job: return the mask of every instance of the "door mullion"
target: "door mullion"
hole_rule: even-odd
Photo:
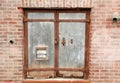
[[[57,10],[55,13],[55,22],[54,23],[55,27],[54,31],[55,29],[55,37],[54,35],[55,39],[55,56],[54,60],[55,62],[54,63],[55,71],[55,75],[56,77],[59,73],[59,71],[57,69],[59,65],[58,66],[59,62],[58,64],[59,60],[58,62],[59,58],[58,60],[59,48],[59,26],[58,22],[59,18]]]

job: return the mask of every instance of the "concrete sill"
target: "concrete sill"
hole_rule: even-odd
[[[77,79],[43,79],[39,80],[31,79],[25,79],[27,80],[23,80],[22,83],[90,83],[90,81],[89,80]]]

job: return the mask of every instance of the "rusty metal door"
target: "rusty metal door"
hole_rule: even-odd
[[[27,62],[27,72],[28,72],[26,76],[29,77],[40,78],[59,77],[83,77],[84,75],[83,70],[84,72],[85,66],[85,52],[86,26],[87,24],[86,23],[87,13],[78,11],[79,12],[67,11],[68,12],[56,10],[54,11],[41,11],[43,12],[35,11],[36,12],[31,11],[27,11],[26,16],[25,22],[27,18],[26,26],[25,30],[27,31],[26,35],[25,35],[27,39],[25,42],[26,45],[27,43],[26,49],[28,58],[25,57]]]
[[[54,19],[54,13],[38,12],[30,12],[32,13],[28,13],[28,19],[32,19],[33,21],[28,22],[28,50],[28,68],[31,69],[39,69],[54,68],[54,22],[48,21],[41,21],[42,20],[50,19]],[[41,71],[37,72],[39,71],[33,71],[28,73],[28,76],[36,78],[40,78],[44,77],[45,78],[49,76],[53,76],[54,72],[52,71],[47,71],[45,72]],[[40,21],[34,21],[36,20],[39,20],[40,18]]]
[[[65,22],[67,23],[60,23],[60,26],[59,31],[60,29],[59,36],[60,41],[59,44],[59,67],[66,68],[66,67],[69,68],[83,68],[84,66],[84,56],[85,40],[85,23],[77,23],[71,22],[73,23],[69,23]]]
[[[59,19],[61,20],[65,20],[60,22],[59,23],[59,68],[64,68],[73,69],[80,68],[84,68],[84,61],[85,59],[84,60],[85,50],[85,30],[86,32],[85,27],[86,23],[84,22],[76,22],[75,20],[85,19],[86,18],[86,14],[84,13],[70,13],[72,12],[68,13],[69,12],[65,13],[59,13]],[[83,76],[83,73],[81,72],[77,72],[73,71],[75,72],[67,71],[60,71],[58,72],[64,76],[64,77],[68,77],[72,76],[77,77]],[[72,20],[74,21],[71,21]]]

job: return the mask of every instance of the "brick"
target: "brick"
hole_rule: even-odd
[[[70,8],[81,7],[93,7],[91,11],[91,22],[90,41],[90,53],[89,57],[90,63],[90,77],[91,83],[120,83],[120,78],[119,80],[120,74],[120,56],[119,58],[120,52],[120,22],[119,22],[115,24],[112,23],[112,16],[114,12],[118,12],[120,15],[120,5],[119,0],[30,0],[22,0],[25,1],[19,0],[0,0],[0,83],[20,83],[23,77],[22,72],[23,65],[22,63],[24,59],[22,58],[24,55],[24,40],[24,36],[23,19],[22,11],[21,13],[17,8],[18,6],[35,7],[40,7],[44,8],[45,7],[49,8],[54,7],[52,8],[59,7],[66,7]],[[15,41],[17,43],[13,46],[8,44],[8,40],[11,39],[12,36]],[[11,52],[11,48],[12,50],[14,47],[14,51]],[[14,34],[15,37],[13,37]]]

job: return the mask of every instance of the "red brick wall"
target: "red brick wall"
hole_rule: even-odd
[[[111,19],[114,13],[114,12],[118,12],[120,15],[120,4],[119,0],[70,0],[0,0],[0,83],[21,83],[21,81],[23,77],[23,63],[24,49],[24,45],[23,41],[24,41],[23,35],[24,36],[23,25],[22,18],[23,20],[22,12],[16,8],[20,6],[33,7],[50,7],[48,8],[55,7],[66,7],[70,8],[75,7],[92,7],[91,14],[91,22],[90,41],[90,58],[89,56],[90,62],[90,75],[89,80],[90,78],[91,83],[119,83],[120,81],[120,22],[116,23],[112,23],[112,19]],[[10,40],[14,40],[14,44],[10,44],[9,42]]]
[[[20,0],[0,0],[0,83],[20,83],[20,80],[22,80],[23,74],[22,75],[23,65],[23,43],[24,45],[23,40],[23,27],[22,18],[22,14],[18,12],[17,6],[20,6],[21,4]],[[10,44],[9,41],[12,40],[14,41],[14,44]]]
[[[93,5],[93,7],[91,13],[91,38],[90,59],[90,77],[91,83],[120,83],[120,22],[116,23],[113,23],[111,19],[114,13],[114,12],[118,12],[120,15],[120,5],[119,0],[101,0],[101,2],[97,1],[99,0],[94,0]]]

